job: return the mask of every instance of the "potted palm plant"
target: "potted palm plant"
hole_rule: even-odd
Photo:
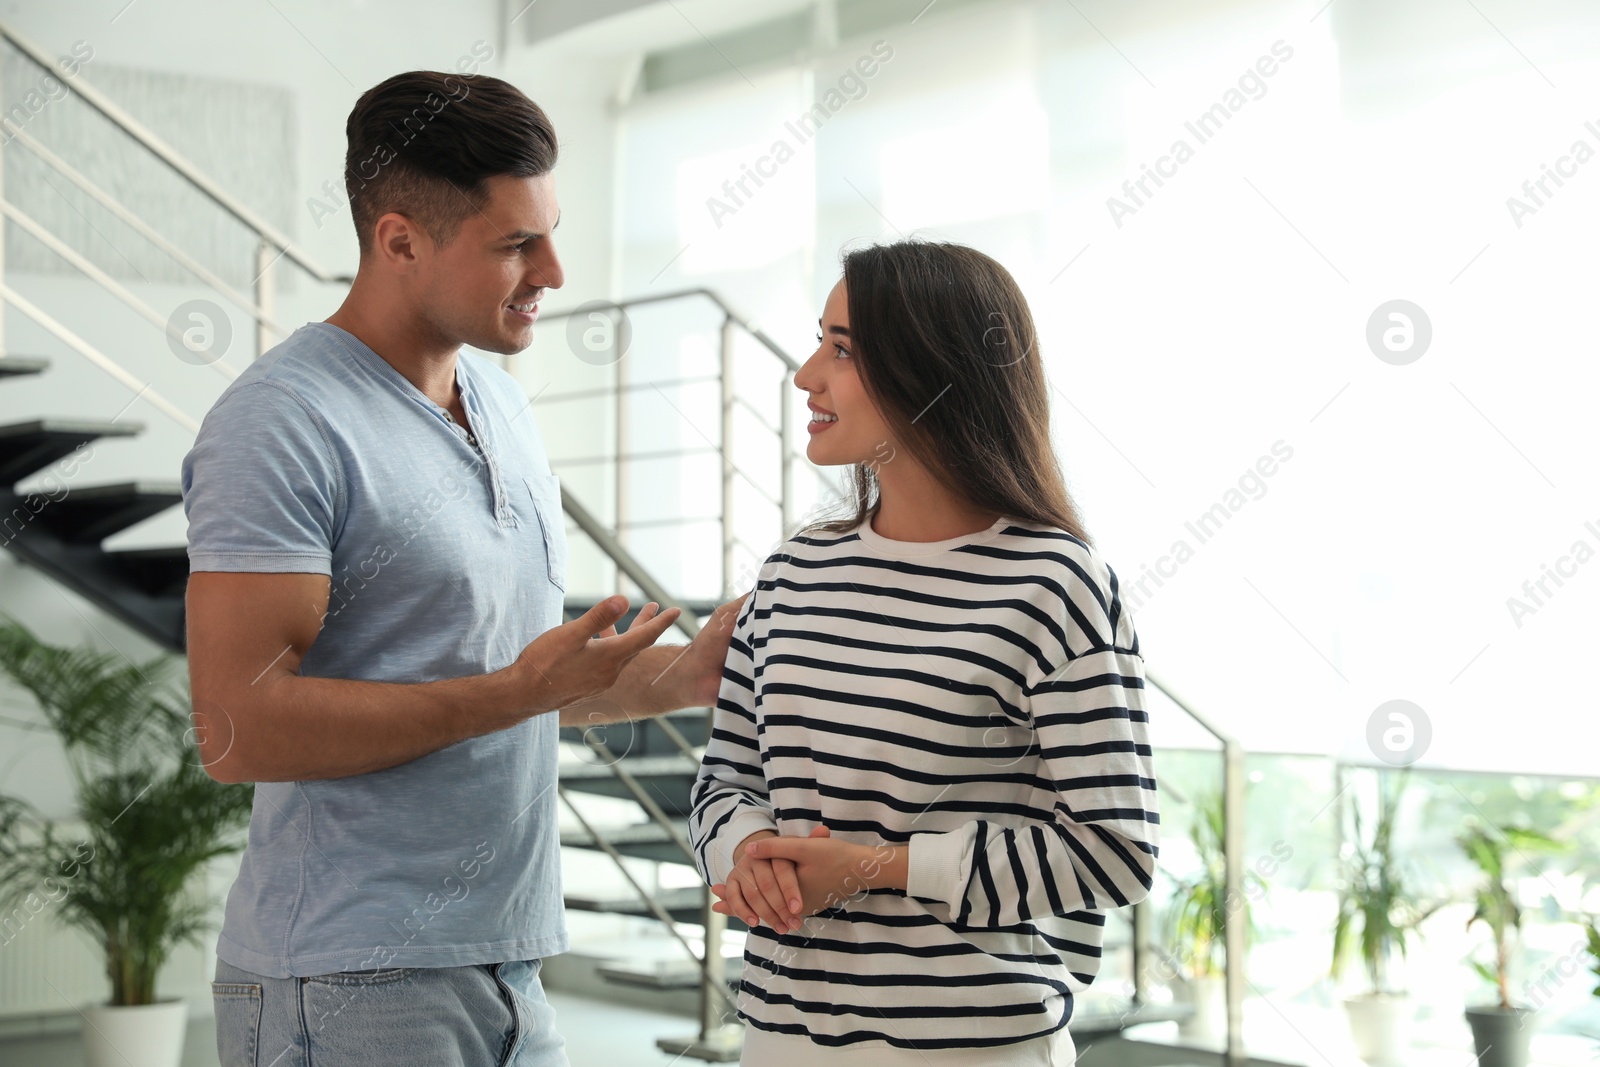
[[[1353,840],[1346,846],[1342,864],[1339,904],[1333,935],[1332,975],[1336,980],[1354,953],[1358,953],[1369,983],[1368,991],[1344,1000],[1354,1042],[1362,1059],[1378,1067],[1404,1064],[1410,1045],[1414,1007],[1410,995],[1393,980],[1392,964],[1406,956],[1407,939],[1438,906],[1420,907],[1412,898],[1396,855],[1394,838],[1396,821],[1409,773],[1408,769],[1397,774],[1393,788],[1386,788],[1380,778],[1379,810],[1369,841],[1358,804],[1352,808]]]
[[[0,672],[30,694],[62,743],[74,785],[81,833],[65,833],[22,799],[0,794],[0,907],[33,917],[49,909],[60,923],[86,931],[102,949],[110,984],[110,1001],[86,1008],[85,1047],[89,1067],[177,1067],[187,1018],[185,1002],[157,997],[156,977],[172,948],[202,932],[210,904],[193,893],[193,879],[211,859],[240,848],[237,830],[247,822],[252,798],[251,786],[216,784],[196,759],[185,758],[189,720],[183,695],[173,683],[176,661],[164,656],[137,665],[116,654],[47,645],[14,620],[0,620]]]
[[[1190,836],[1200,860],[1200,870],[1190,878],[1178,880],[1168,913],[1169,943],[1176,958],[1174,1001],[1192,1007],[1192,1013],[1178,1024],[1181,1038],[1210,1042],[1221,1038],[1225,1030],[1225,927],[1232,918],[1244,922],[1247,942],[1255,933],[1249,909],[1249,897],[1260,897],[1266,885],[1255,870],[1245,869],[1245,899],[1228,899],[1223,845],[1224,809],[1222,794],[1214,792],[1196,797]]]
[[[1479,975],[1497,988],[1498,1000],[1493,1004],[1465,1009],[1481,1067],[1523,1067],[1527,1063],[1532,1009],[1513,1003],[1509,993],[1511,958],[1520,932],[1522,916],[1512,882],[1513,861],[1534,852],[1557,852],[1566,846],[1537,831],[1511,826],[1487,826],[1474,824],[1462,833],[1457,842],[1484,875],[1476,894],[1476,907],[1467,927],[1483,922],[1492,934],[1493,966],[1476,959],[1468,961]]]

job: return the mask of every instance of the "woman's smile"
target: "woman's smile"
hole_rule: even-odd
[[[808,425],[808,432],[813,435],[820,433],[837,423],[839,415],[822,408],[814,403],[808,403],[808,407],[812,413],[811,419]]]

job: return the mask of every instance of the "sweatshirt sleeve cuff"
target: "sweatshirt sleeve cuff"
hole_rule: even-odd
[[[713,885],[724,883],[734,867],[733,853],[747,837],[763,830],[778,831],[769,812],[748,807],[723,828],[714,846],[707,851],[712,867],[709,883]]]
[[[919,834],[910,837],[906,891],[908,896],[944,902],[952,908],[958,908],[965,894],[973,835],[970,828],[951,832]]]

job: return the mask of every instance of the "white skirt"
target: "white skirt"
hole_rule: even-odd
[[[826,1046],[815,1043],[807,1037],[773,1033],[747,1024],[741,1063],[750,1067],[816,1067],[819,1063],[832,1067],[1026,1067],[1069,1067],[1076,1063],[1076,1049],[1066,1028],[1062,1028],[1052,1035],[1015,1044],[969,1049],[913,1050],[884,1045]]]

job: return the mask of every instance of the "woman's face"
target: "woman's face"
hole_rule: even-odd
[[[820,322],[819,347],[804,363],[794,379],[796,386],[804,390],[813,416],[808,426],[809,440],[806,453],[809,460],[821,466],[883,463],[895,453],[887,423],[865,391],[858,374],[850,333],[845,285],[842,279],[829,293]]]

